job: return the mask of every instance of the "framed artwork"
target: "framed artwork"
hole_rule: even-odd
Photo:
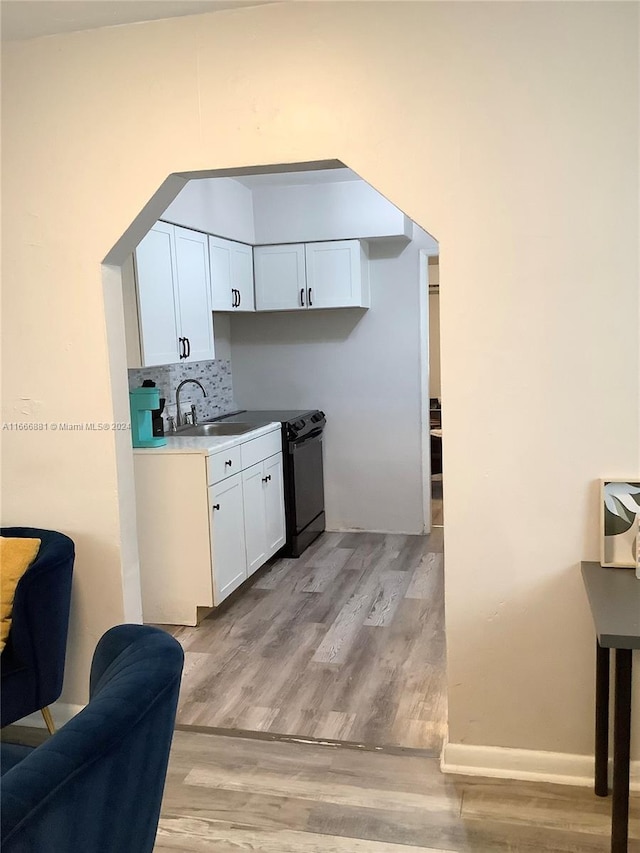
[[[639,537],[638,526],[640,522],[640,478],[634,479],[609,479],[601,481],[601,516],[602,520],[601,541],[601,565],[605,567],[629,567],[638,569],[638,541]]]

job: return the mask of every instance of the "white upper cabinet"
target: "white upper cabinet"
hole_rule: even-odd
[[[142,361],[143,366],[169,364],[184,360],[196,361],[214,359],[213,327],[211,314],[209,270],[206,235],[162,222],[157,222],[135,250],[135,262]]]
[[[175,227],[176,246],[177,288],[181,333],[185,340],[185,359],[189,361],[209,360],[214,358],[213,324],[211,310],[209,265],[208,258],[207,235],[180,227]]]
[[[306,244],[307,308],[359,307],[369,307],[369,293],[367,260],[360,242],[356,240],[348,240]]]
[[[257,311],[293,310],[306,307],[306,284],[304,244],[288,244],[273,246],[254,246],[255,296],[255,307]]]
[[[315,243],[254,247],[256,306],[256,311],[268,311],[325,308],[358,307],[369,308],[369,293],[368,260],[362,243],[356,239]]]
[[[212,300],[212,310],[217,311],[254,311],[253,250],[251,246],[209,235],[209,254]]]
[[[253,256],[253,247],[237,243],[233,247],[231,258],[231,267],[232,285],[237,290],[235,311],[255,311]]]
[[[178,324],[174,285],[176,277],[174,227],[158,221],[143,239],[135,251],[135,259],[142,366],[148,366],[178,362],[180,353]]]

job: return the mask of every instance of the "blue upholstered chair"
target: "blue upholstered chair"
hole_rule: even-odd
[[[62,691],[71,594],[72,575],[75,552],[73,541],[64,534],[54,531],[28,527],[0,528],[0,536],[9,537],[40,538],[41,544],[36,558],[17,584],[13,606],[11,630],[5,647],[0,656],[0,725],[4,726],[41,709],[50,732],[54,727],[47,706],[58,699]]]
[[[101,639],[94,654],[90,682],[90,700],[85,709],[36,749],[4,743],[0,745],[1,789],[1,848],[4,853],[149,853],[153,850],[175,718],[184,655],[178,641],[160,629],[139,625],[123,625],[110,629]]]

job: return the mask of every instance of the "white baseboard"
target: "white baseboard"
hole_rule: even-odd
[[[60,728],[81,711],[86,706],[57,702],[49,706],[56,728]],[[19,720],[15,721],[15,725],[37,728],[45,728],[46,726],[42,715],[39,711]]]
[[[445,743],[441,757],[441,769],[445,773],[540,782],[580,786],[592,786],[594,781],[594,756],[530,750],[469,745],[457,743]],[[640,792],[640,761],[631,761],[631,790]]]

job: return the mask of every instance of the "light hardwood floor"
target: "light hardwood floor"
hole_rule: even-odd
[[[426,853],[604,853],[609,850],[609,801],[594,796],[591,789],[441,775],[436,758],[408,753],[392,754],[321,745],[283,743],[199,733],[192,730],[175,733],[155,851],[182,851],[186,853],[252,853]],[[632,797],[629,853],[640,852],[640,798]]]
[[[367,744],[440,750],[446,719],[445,654],[443,600],[442,530],[428,537],[363,533],[325,533],[298,559],[277,560],[227,606],[207,617],[198,628],[170,627],[187,653],[177,720],[181,724],[359,742]]]
[[[431,485],[432,483],[431,520],[433,526],[442,527],[444,523],[443,512],[443,486],[442,475],[437,476],[432,478]]]

